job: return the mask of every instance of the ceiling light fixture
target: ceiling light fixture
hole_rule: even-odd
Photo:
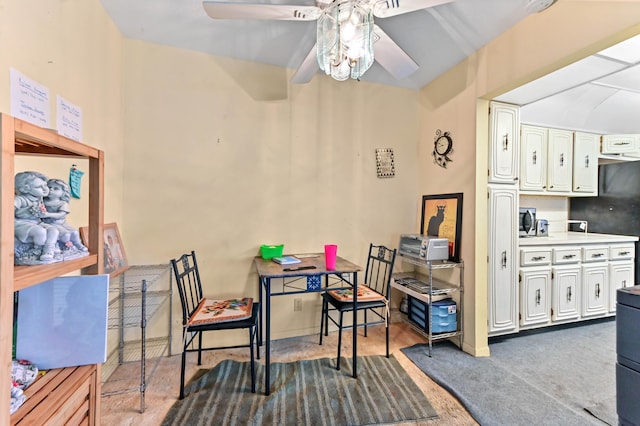
[[[374,39],[373,26],[373,12],[371,7],[363,6],[359,0],[349,0],[344,2],[334,4],[324,10],[317,22],[317,59],[320,69],[336,80],[343,81],[352,78],[358,80],[370,67],[374,61],[373,43]]]
[[[541,12],[545,10],[554,4],[557,0],[529,0],[527,6],[528,11],[531,13],[537,13]]]

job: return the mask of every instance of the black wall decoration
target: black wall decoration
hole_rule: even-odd
[[[432,156],[434,157],[434,163],[446,169],[448,162],[452,161],[451,156],[453,152],[453,141],[451,136],[449,132],[442,133],[440,129],[436,130],[436,135],[434,139],[434,148],[432,152]]]

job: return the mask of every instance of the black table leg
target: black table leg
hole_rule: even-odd
[[[353,296],[353,357],[353,370],[352,374],[354,378],[357,378],[357,324],[357,289],[358,285],[357,276],[357,272],[353,272],[353,289],[354,287]]]
[[[258,278],[259,301],[259,317],[258,340],[258,346],[263,346],[263,306],[263,278],[259,277]]]
[[[266,324],[265,335],[265,395],[269,396],[270,392],[270,316],[270,287],[271,279],[266,277],[265,285],[265,298],[266,302],[265,321]]]

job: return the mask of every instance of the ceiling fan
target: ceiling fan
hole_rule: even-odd
[[[385,18],[437,6],[455,0],[316,0],[316,6],[249,3],[235,3],[212,0],[204,0],[203,6],[207,14],[213,19],[255,19],[305,21],[318,21],[318,39],[292,78],[293,83],[308,83],[313,77],[319,68],[338,80],[357,78],[368,69],[374,59],[385,69],[397,79],[403,79],[417,70],[418,66],[378,25],[373,24],[373,17]],[[364,30],[357,38],[357,47],[342,43],[346,29],[340,34],[341,28],[346,28],[344,18],[348,14],[351,21],[354,17],[361,18],[359,27]],[[361,53],[363,47],[369,54]]]

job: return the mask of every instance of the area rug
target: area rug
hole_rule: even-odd
[[[261,363],[257,365],[258,394],[250,393],[250,374],[249,363],[226,360],[191,382],[185,389],[187,396],[173,405],[162,424],[167,425],[315,425],[368,425],[432,419],[439,417],[428,400],[394,357],[367,356],[358,358],[358,379],[351,377],[352,361],[348,358],[341,358],[341,371],[335,370],[335,361],[328,358],[298,361],[290,363],[272,363],[271,368],[272,386],[270,396],[264,396],[264,367]]]
[[[433,346],[432,357],[427,356],[427,345],[416,345],[402,350],[419,368],[435,381],[456,396],[475,419],[484,426],[505,425],[617,425],[615,398],[615,321],[605,320],[564,327],[522,333],[511,337],[490,340],[491,357],[474,357],[465,353],[449,342],[440,342]]]

